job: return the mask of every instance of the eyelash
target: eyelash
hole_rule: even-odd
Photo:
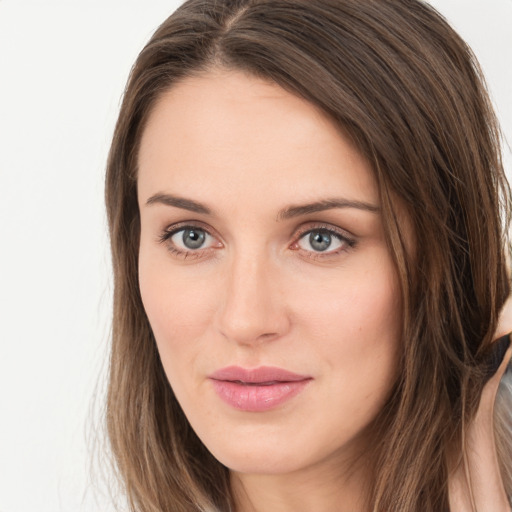
[[[171,242],[171,238],[176,234],[182,231],[189,230],[196,230],[205,232],[209,236],[213,236],[208,229],[200,224],[185,223],[172,226],[165,229],[158,237],[158,242],[166,245],[167,248],[172,255],[184,259],[195,259],[203,257],[205,252],[214,250],[214,248],[201,249],[195,250],[189,250],[187,251],[179,249]]]
[[[292,250],[301,251],[304,257],[316,260],[325,260],[331,257],[335,257],[344,252],[348,251],[356,246],[356,240],[346,232],[332,226],[320,223],[308,223],[308,225],[301,228],[295,233],[294,237],[295,241],[291,244]],[[325,233],[339,241],[342,245],[338,249],[324,252],[320,251],[315,251],[301,250],[301,249],[298,243],[308,235],[316,232],[321,233]]]
[[[308,226],[300,229],[294,234],[294,242],[289,246],[291,250],[300,251],[304,257],[311,259],[320,260],[338,256],[340,253],[348,251],[356,246],[356,240],[345,232],[330,225],[309,223]],[[179,232],[187,230],[196,230],[204,232],[209,236],[214,237],[208,229],[200,224],[187,223],[167,227],[158,237],[158,243],[165,244],[172,255],[184,259],[195,259],[204,257],[209,252],[213,251],[219,247],[209,247],[205,249],[189,250],[185,251],[178,248],[170,242],[171,238]],[[301,249],[299,243],[305,236],[315,232],[324,233],[338,240],[343,245],[335,250],[325,252]]]

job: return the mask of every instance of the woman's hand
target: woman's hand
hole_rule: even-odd
[[[494,404],[500,381],[509,363],[512,353],[512,347],[509,347],[498,370],[486,384],[483,390],[478,410],[473,422],[468,429],[466,442],[467,452],[464,461],[449,478],[449,499],[451,512],[511,512],[499,469],[494,436],[493,416]]]

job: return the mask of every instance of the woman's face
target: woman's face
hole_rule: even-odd
[[[397,278],[384,235],[377,188],[368,163],[318,108],[274,85],[238,72],[215,71],[198,78],[186,78],[162,96],[151,115],[142,137],[139,159],[138,192],[141,221],[139,276],[142,297],[168,380],[192,427],[215,457],[232,470],[247,473],[285,473],[340,460],[355,453],[361,434],[385,403],[396,376],[401,311]]]

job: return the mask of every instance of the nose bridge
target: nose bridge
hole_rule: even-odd
[[[224,292],[219,310],[219,329],[225,337],[233,341],[244,344],[258,342],[264,339],[273,339],[283,334],[287,327],[286,309],[279,286],[278,271],[264,249],[260,247],[257,251],[244,250],[232,255],[231,260],[226,271]]]

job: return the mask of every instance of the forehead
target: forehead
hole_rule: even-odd
[[[144,195],[178,187],[181,193],[205,194],[216,188],[237,197],[241,189],[263,194],[279,189],[292,196],[294,192],[310,197],[296,197],[297,200],[310,200],[316,195],[325,195],[330,188],[340,188],[354,198],[377,202],[377,190],[369,164],[337,126],[316,106],[274,84],[238,71],[215,71],[201,76],[184,79],[163,94],[153,108],[142,137],[139,155],[139,192]]]

